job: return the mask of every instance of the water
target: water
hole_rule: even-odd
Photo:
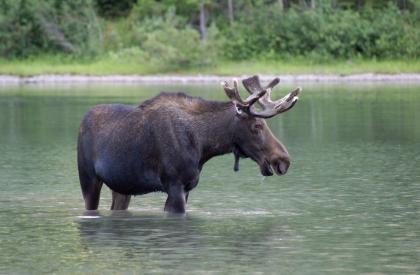
[[[92,105],[109,102],[134,104],[151,97],[159,90],[185,90],[190,94],[212,99],[225,99],[218,86],[182,86],[170,87],[122,85],[118,86],[43,86],[0,87],[0,273],[57,273],[61,274],[90,273],[214,273],[331,274],[419,274],[420,268],[420,86],[384,85],[327,85],[305,85],[301,100],[292,110],[269,121],[270,127],[286,146],[294,160],[287,176],[262,178],[256,163],[242,159],[240,172],[233,173],[233,155],[213,159],[204,167],[199,185],[190,195],[187,214],[185,218],[167,217],[162,211],[165,199],[164,194],[156,193],[133,198],[129,212],[115,213],[110,212],[110,192],[103,187],[99,216],[85,216],[76,170],[76,136],[80,119]]]

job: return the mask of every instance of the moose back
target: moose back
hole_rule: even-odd
[[[276,78],[266,86],[261,86],[258,76],[254,76],[241,81],[250,95],[245,101],[240,97],[237,82],[231,87],[225,82],[223,87],[230,100],[225,102],[210,101],[180,93],[163,93],[134,107],[118,104],[97,105],[90,109],[81,122],[78,139],[77,158],[80,183],[87,210],[94,210],[98,208],[101,187],[105,183],[112,191],[112,210],[127,210],[132,195],[139,195],[157,191],[165,192],[168,196],[163,210],[174,213],[184,213],[189,193],[198,184],[200,172],[204,164],[213,157],[233,152],[235,159],[234,169],[239,169],[239,159],[249,157],[259,165],[262,174],[266,176],[285,174],[290,164],[290,157],[285,147],[272,133],[264,120],[291,109],[297,101],[300,88],[293,91],[278,101],[270,101],[271,90],[280,81]],[[256,102],[262,107],[254,108]]]

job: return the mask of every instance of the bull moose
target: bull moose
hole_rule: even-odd
[[[278,175],[284,175],[290,166],[290,157],[285,147],[272,133],[264,120],[291,109],[297,101],[300,88],[294,90],[280,100],[274,101],[270,100],[272,88],[280,82],[277,77],[266,86],[262,87],[258,75],[242,80],[245,89],[251,94],[244,100],[240,97],[237,80],[231,86],[226,82],[222,83],[224,90],[230,101],[224,102],[206,100],[181,93],[163,93],[136,106],[129,106],[118,104],[105,104],[92,107],[84,117],[81,123],[78,137],[77,156],[80,183],[86,209],[95,211],[98,207],[101,188],[104,182],[112,191],[112,203],[111,210],[127,210],[132,195],[138,195],[159,191],[167,193],[167,198],[164,210],[173,213],[184,213],[189,193],[198,183],[200,173],[204,164],[213,157],[233,152],[235,158],[234,171],[239,169],[239,159],[249,157],[259,165],[262,176],[272,176],[274,171]],[[253,106],[257,101],[261,108]]]

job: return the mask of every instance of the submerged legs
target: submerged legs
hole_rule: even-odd
[[[168,189],[168,197],[166,201],[164,211],[172,213],[177,213],[181,214],[185,213],[186,203],[187,198],[188,194],[184,190],[184,186],[182,185],[170,185]]]
[[[128,207],[130,202],[131,196],[132,195],[126,195],[118,193],[114,191],[112,191],[112,201],[111,210],[127,210]]]
[[[174,185],[169,188],[168,192],[168,196],[166,201],[164,211],[172,213],[178,213],[182,214],[185,213],[186,205],[188,198],[189,192],[185,192],[183,185]],[[131,199],[131,195],[126,195],[118,193],[119,192],[112,191],[112,201],[111,210],[127,210]]]

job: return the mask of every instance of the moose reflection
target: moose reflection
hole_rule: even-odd
[[[291,109],[297,101],[300,88],[296,89],[281,99],[276,101],[270,99],[272,88],[280,82],[277,77],[266,86],[261,85],[257,75],[241,81],[250,95],[244,101],[239,94],[237,80],[231,86],[225,82],[223,87],[230,101],[226,102],[210,101],[180,93],[163,93],[134,107],[118,104],[99,105],[92,108],[84,117],[80,126],[78,141],[78,166],[80,183],[87,210],[94,210],[98,208],[101,188],[104,182],[112,191],[112,210],[127,210],[132,195],[139,195],[157,191],[165,192],[168,196],[163,210],[174,213],[184,213],[189,193],[198,183],[202,166],[212,157],[234,152],[235,160],[234,170],[239,170],[239,159],[249,157],[259,165],[261,172],[264,176],[272,176],[274,171],[277,175],[284,175],[290,166],[290,157],[285,147],[272,133],[264,120]],[[254,106],[257,102],[262,106],[260,110]]]

